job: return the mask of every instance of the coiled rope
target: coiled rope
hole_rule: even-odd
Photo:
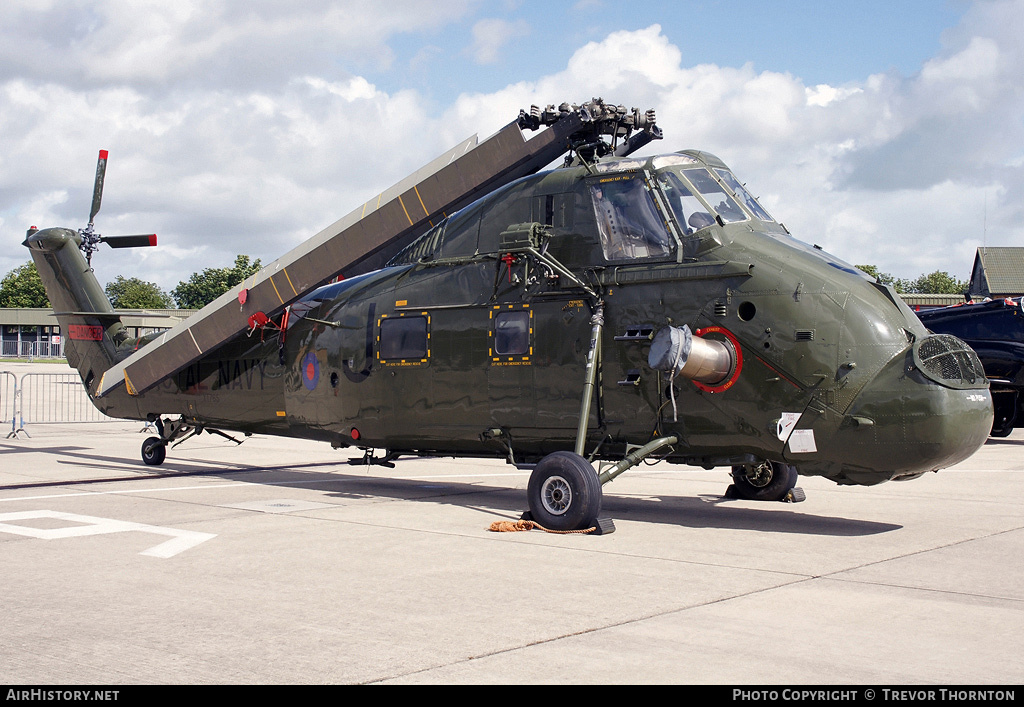
[[[488,529],[493,532],[511,532],[528,531],[534,529],[539,529],[545,532],[555,534],[585,534],[590,533],[596,530],[596,526],[586,529],[560,531],[547,529],[533,521],[521,520],[517,521],[494,521]]]

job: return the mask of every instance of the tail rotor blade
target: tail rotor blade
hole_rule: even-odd
[[[102,236],[99,240],[114,248],[146,247],[157,245],[157,234],[147,234],[145,235]]]
[[[100,209],[106,165],[108,156],[108,150],[100,150],[97,166],[91,212],[89,220],[90,224],[93,223],[95,216]]]

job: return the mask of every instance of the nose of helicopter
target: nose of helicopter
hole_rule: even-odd
[[[891,479],[912,478],[926,472],[950,467],[969,457],[986,441],[993,423],[992,401],[983,369],[974,352],[960,340],[948,335],[932,335],[917,342],[907,354],[890,361],[859,394],[848,410],[839,430],[837,448],[845,450],[842,465],[847,482],[871,484]]]

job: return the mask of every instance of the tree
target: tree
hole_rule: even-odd
[[[168,309],[173,307],[172,298],[155,283],[143,281],[136,277],[128,278],[118,275],[115,280],[107,284],[105,292],[113,307],[117,309]]]
[[[928,274],[923,274],[913,280],[898,279],[887,273],[881,272],[873,265],[856,265],[858,269],[875,278],[879,283],[892,285],[896,292],[902,294],[962,294],[969,288],[969,282],[958,280],[944,271],[938,271]]]
[[[892,286],[896,292],[902,294],[910,292],[911,283],[908,280],[898,279],[891,275],[878,270],[877,266],[871,265],[855,265],[856,268],[875,278],[880,283]]]
[[[228,290],[260,270],[261,266],[259,258],[251,263],[248,255],[237,255],[234,266],[229,268],[208,268],[199,273],[193,273],[188,280],[180,282],[171,292],[179,308],[188,309],[198,309],[211,302]]]
[[[9,272],[0,283],[0,307],[7,308],[47,308],[51,306],[34,262],[31,261]]]
[[[966,281],[959,281],[945,271],[936,271],[927,275],[923,274],[911,283],[910,292],[926,294],[963,294],[968,288],[970,284]]]

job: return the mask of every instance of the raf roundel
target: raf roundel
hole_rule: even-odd
[[[301,366],[302,376],[302,381],[305,387],[310,390],[314,390],[319,382],[319,363],[315,354],[310,352],[303,358]]]

